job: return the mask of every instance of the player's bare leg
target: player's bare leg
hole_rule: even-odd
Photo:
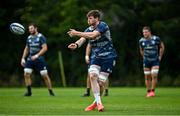
[[[154,91],[155,91],[155,88],[157,84],[157,74],[153,74],[152,77],[152,85],[151,90]]]
[[[92,89],[95,99],[97,103],[101,103],[100,92],[100,87],[98,81],[98,75],[96,74],[90,74],[90,80]]]
[[[159,66],[154,66],[153,68],[152,66],[151,74],[152,78],[152,82],[151,89],[152,96],[155,96],[155,89],[157,84],[157,80],[159,68]]]
[[[51,96],[55,96],[55,95],[52,90],[52,86],[51,81],[48,74],[43,74],[42,76],[44,80],[46,85],[48,88],[49,93]]]
[[[105,88],[105,83],[100,81],[99,82],[100,92],[100,96],[102,96],[104,92]]]
[[[151,77],[151,73],[149,68],[144,68],[144,69],[145,83],[147,91],[147,97],[150,97],[149,93],[151,92],[151,82],[152,78]]]
[[[102,95],[104,91],[105,87],[105,82],[99,81],[100,93],[100,95]],[[102,112],[104,109],[104,105],[103,107],[102,103],[97,103],[97,105],[98,111]]]
[[[25,83],[27,88],[27,92],[23,95],[26,96],[31,96],[32,95],[31,88],[32,81],[31,80],[31,74],[29,73],[24,73]]]
[[[108,91],[109,83],[109,79],[107,79],[105,83],[104,89],[105,91],[104,92],[104,96],[108,96]]]
[[[101,105],[102,106],[101,109],[98,108],[99,111],[103,111],[104,108],[101,101],[100,92],[100,87],[98,81],[98,75],[93,73],[94,74],[90,74],[90,78],[92,90],[95,98],[95,100],[92,104],[87,107],[86,107],[85,111],[89,111],[94,110],[97,106]]]
[[[105,90],[103,85],[98,86],[100,87],[100,96],[102,96],[104,92],[104,90]]]

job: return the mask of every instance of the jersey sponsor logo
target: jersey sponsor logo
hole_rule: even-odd
[[[30,50],[30,52],[37,52],[41,49],[35,47],[31,47]]]
[[[144,48],[147,49],[153,49],[155,47],[148,45]]]
[[[98,54],[98,56],[105,56],[110,54],[112,52],[106,52]]]
[[[28,45],[31,47],[39,46],[41,44],[39,43],[32,43]]]
[[[105,41],[101,42],[90,44],[95,47],[95,46],[98,47],[102,47],[108,44],[108,41]]]
[[[147,49],[144,53],[144,55],[154,54],[158,53],[156,51],[148,50]]]

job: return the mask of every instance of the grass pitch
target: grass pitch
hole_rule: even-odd
[[[109,96],[105,97],[103,95],[102,100],[105,107],[105,112],[99,112],[96,110],[89,112],[85,112],[83,109],[93,101],[93,97],[92,92],[90,97],[82,97],[82,96],[86,88],[55,88],[54,91],[56,95],[55,97],[50,97],[46,88],[32,88],[33,95],[30,97],[24,97],[25,88],[0,88],[0,115],[180,115],[180,88],[157,88],[156,93],[156,97],[152,98],[146,98],[145,96],[146,92],[145,88],[109,88]]]

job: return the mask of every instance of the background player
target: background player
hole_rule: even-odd
[[[47,50],[46,38],[40,33],[38,32],[37,27],[35,24],[30,24],[28,28],[29,28],[29,32],[30,34],[27,39],[25,48],[22,56],[21,63],[21,64],[24,68],[24,73],[25,83],[27,87],[27,93],[26,91],[25,96],[30,96],[32,95],[31,88],[31,84],[32,84],[31,80],[31,76],[33,69],[35,69],[39,71],[44,80],[46,85],[47,85],[49,92],[50,95],[53,96],[54,96],[54,94],[52,90],[51,80],[50,80],[47,69],[44,57],[43,56],[44,54]],[[27,57],[27,61],[25,60]]]
[[[145,78],[145,82],[147,90],[147,97],[154,97],[155,95],[155,89],[157,82],[157,78],[159,70],[159,65],[163,55],[164,51],[164,45],[162,41],[161,41],[159,37],[151,34],[151,30],[150,27],[145,26],[142,30],[144,38],[143,36],[139,41],[140,51],[141,56],[142,54],[143,60],[144,72]]]

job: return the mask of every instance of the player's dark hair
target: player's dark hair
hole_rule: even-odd
[[[100,19],[101,18],[101,14],[99,10],[91,10],[87,13],[87,17],[93,16],[95,18],[99,18]]]
[[[30,23],[29,26],[33,26],[38,29],[38,26],[34,23]]]
[[[149,30],[147,31],[151,32],[151,28],[149,26],[145,26],[144,25],[143,30]]]

